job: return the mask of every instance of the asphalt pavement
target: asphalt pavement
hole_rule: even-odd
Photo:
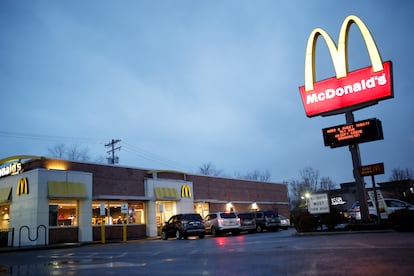
[[[72,244],[59,247],[27,250],[21,249],[0,253],[0,275],[152,275],[348,275],[411,275],[414,268],[412,261],[414,257],[414,233],[404,233],[393,231],[339,231],[334,234],[326,232],[299,234],[293,229],[253,234],[229,235],[218,237],[207,236],[203,239],[191,238],[184,240],[170,239],[166,241],[159,239],[150,239],[111,243]]]

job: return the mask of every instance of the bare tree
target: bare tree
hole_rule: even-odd
[[[88,161],[89,159],[89,149],[87,148],[79,149],[81,148],[77,145],[73,145],[72,147],[68,149],[67,155],[69,160],[78,161]]]
[[[49,148],[48,151],[51,156],[59,159],[63,159],[65,157],[66,147],[64,144],[58,144],[53,147],[54,148]]]
[[[391,172],[391,174],[390,181],[409,180],[414,179],[414,172],[412,169],[406,168],[404,169],[393,169]]]
[[[240,178],[248,180],[253,180],[265,182],[269,181],[271,176],[269,171],[268,170],[262,171],[264,172],[257,170],[253,170],[253,171],[246,174],[247,175],[241,176],[239,174],[238,178]]]
[[[58,144],[52,148],[49,148],[48,151],[51,156],[55,158],[63,159],[65,158],[69,160],[76,161],[87,161],[90,159],[89,154],[89,149],[87,148],[82,148],[81,149],[79,145],[72,145],[69,149],[66,145],[62,144]]]
[[[291,208],[296,207],[300,205],[301,199],[305,194],[305,193],[309,192],[305,187],[302,182],[298,180],[292,179],[288,184],[289,201]]]
[[[318,184],[319,172],[310,167],[307,167],[300,171],[300,174],[304,188],[305,188],[309,191],[317,191],[318,189]]]
[[[332,190],[336,188],[336,183],[335,183],[328,177],[321,177],[320,184],[319,183],[320,189],[320,190],[327,191]]]
[[[306,201],[306,195],[314,192],[331,190],[335,188],[336,184],[328,177],[321,177],[319,182],[319,172],[311,167],[307,167],[300,171],[301,180],[297,180],[293,179],[288,184],[289,200],[292,208],[297,207],[303,207],[303,205]]]
[[[198,172],[200,174],[210,176],[217,176],[222,175],[222,170],[220,170],[216,169],[214,165],[210,162],[208,163],[204,163],[199,167]]]

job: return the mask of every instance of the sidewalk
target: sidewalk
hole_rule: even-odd
[[[39,250],[56,249],[67,248],[83,246],[90,245],[103,244],[100,240],[98,241],[81,242],[67,243],[56,244],[46,245],[27,246],[17,247],[19,246],[11,247],[0,247],[0,255],[1,253],[10,252],[24,251],[33,250]],[[106,240],[105,244],[121,243],[136,242],[148,240],[156,240],[162,238],[159,236],[155,237],[149,237],[141,239],[137,239],[129,240],[126,242],[124,242],[120,240]]]

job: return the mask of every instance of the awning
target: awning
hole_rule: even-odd
[[[12,188],[11,187],[8,187],[4,188],[0,188],[0,204],[4,203],[8,203],[9,201]]]
[[[178,192],[177,189],[173,188],[160,187],[156,187],[154,188],[155,198],[158,200],[179,200]]]
[[[86,188],[84,183],[72,182],[64,182],[52,181],[48,181],[48,197],[51,198],[87,198]]]

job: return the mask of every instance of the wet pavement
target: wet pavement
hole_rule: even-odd
[[[0,253],[0,275],[146,275],[390,275],[411,275],[414,268],[412,261],[414,257],[414,232],[404,233],[389,231],[350,233],[297,235],[294,229],[283,231],[252,234],[242,234],[237,236],[207,237],[203,239],[194,238],[186,240],[150,240],[130,241],[122,243],[94,244],[37,250],[19,250]]]

